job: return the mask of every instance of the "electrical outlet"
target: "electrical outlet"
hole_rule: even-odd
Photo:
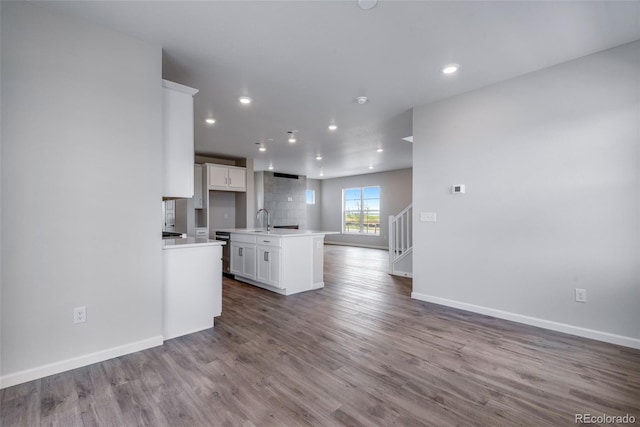
[[[87,318],[86,317],[86,306],[82,306],[80,307],[75,307],[73,317],[74,323],[82,323],[86,322]]]
[[[586,303],[587,301],[587,293],[586,289],[580,289],[576,288],[575,291],[575,301],[577,302]]]

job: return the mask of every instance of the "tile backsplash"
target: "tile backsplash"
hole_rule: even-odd
[[[264,207],[270,212],[270,221],[272,226],[284,226],[297,225],[301,229],[306,229],[306,188],[307,184],[305,176],[297,176],[297,178],[276,176],[273,172],[263,172],[263,187]],[[260,221],[264,221],[261,217]]]

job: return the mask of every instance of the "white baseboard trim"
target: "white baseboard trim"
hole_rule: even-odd
[[[389,274],[402,277],[406,277],[411,278],[413,277],[411,272],[405,272],[397,270],[392,270],[394,271],[389,272]]]
[[[547,329],[568,334],[596,340],[631,348],[640,349],[640,339],[624,336],[609,333],[542,319],[471,304],[442,298],[415,292],[411,292],[412,299],[428,302],[485,315]]]
[[[123,345],[76,357],[33,368],[5,375],[0,378],[0,389],[2,389],[30,381],[78,368],[107,360],[162,345],[163,341],[163,336],[156,336],[151,338]]]
[[[386,246],[368,245],[345,242],[329,241],[325,240],[324,244],[327,245],[333,245],[346,246],[359,247],[377,249],[388,250],[388,247]]]

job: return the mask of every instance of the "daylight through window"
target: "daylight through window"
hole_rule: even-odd
[[[367,187],[343,189],[343,233],[353,233],[371,235],[380,235],[380,186],[374,186],[372,187]]]
[[[315,204],[315,191],[316,190],[308,189],[306,191],[306,203],[309,204]]]

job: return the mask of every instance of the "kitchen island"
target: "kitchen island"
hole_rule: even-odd
[[[271,231],[250,229],[219,230],[230,232],[231,250],[230,271],[237,280],[247,283],[284,295],[289,295],[324,287],[323,275],[324,241],[324,236],[328,234],[338,234],[334,232],[307,230],[276,229]]]
[[[202,238],[186,237],[188,238],[163,239],[163,340],[169,339],[214,327],[214,317],[221,316],[222,304],[222,246],[224,242]]]

